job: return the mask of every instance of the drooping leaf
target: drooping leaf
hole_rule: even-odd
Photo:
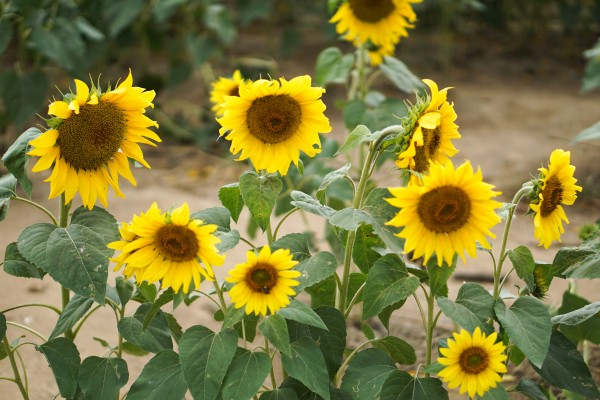
[[[426,267],[429,278],[428,283],[432,295],[436,297],[441,296],[448,297],[448,287],[447,282],[454,271],[456,267],[456,261],[457,257],[455,255],[452,265],[450,266],[444,261],[441,267],[437,265],[437,261],[434,256],[428,261]]]
[[[291,358],[283,354],[282,357],[283,369],[292,377],[299,381],[312,391],[319,395],[326,400],[330,400],[329,385],[329,376],[323,355],[318,346],[310,337],[302,337],[292,343],[291,342],[292,354]]]
[[[183,374],[178,354],[171,350],[166,349],[159,352],[145,365],[140,375],[133,384],[127,395],[128,400],[146,400],[183,399],[187,390],[187,386]]]
[[[37,267],[47,272],[48,268],[47,257],[47,242],[51,235],[57,228],[55,225],[47,223],[36,223],[24,229],[19,236],[17,242],[18,250],[26,259]]]
[[[371,344],[375,347],[384,351],[397,363],[407,365],[414,364],[416,361],[416,354],[414,348],[407,342],[395,336],[388,336],[375,340]]]
[[[291,357],[290,339],[287,325],[285,320],[280,314],[274,314],[266,317],[259,323],[258,328],[259,332],[266,338],[280,351],[287,356]]]
[[[29,178],[28,178],[26,169],[29,156],[26,154],[29,150],[29,142],[37,137],[42,133],[38,128],[30,128],[22,133],[12,145],[8,149],[2,157],[2,161],[11,174],[12,173],[29,198],[31,197],[32,189],[32,184]]]
[[[229,210],[224,207],[213,207],[206,209],[195,212],[191,214],[191,218],[196,219],[200,219],[206,224],[213,224],[220,228],[228,231],[231,229],[230,224],[231,215]]]
[[[132,296],[135,286],[133,282],[129,280],[127,280],[120,276],[116,277],[116,289],[121,305],[124,306],[128,303]]]
[[[389,375],[385,381],[381,390],[381,400],[447,400],[449,397],[440,380],[435,378],[422,378],[414,377],[404,371],[394,370]]]
[[[307,194],[300,191],[293,190],[290,195],[293,200],[290,204],[310,213],[327,218],[328,218],[335,213],[334,209],[328,206],[321,204],[318,200]]]
[[[108,274],[108,259],[114,251],[107,247],[103,238],[91,229],[82,225],[72,224],[65,228],[56,228],[48,238],[46,251],[47,271],[51,277],[65,287],[83,296],[90,297],[100,304],[104,304]]]
[[[354,244],[352,250],[352,257],[355,263],[363,273],[367,274],[373,265],[382,255],[374,249],[385,249],[385,244],[378,236],[374,234],[371,226],[367,225],[361,225],[357,230]]]
[[[558,314],[576,313],[570,318],[560,318],[570,323],[561,324],[560,330],[565,336],[575,343],[586,340],[596,344],[600,344],[600,318],[594,318],[600,311],[600,302],[596,302],[595,308],[585,299],[574,294],[568,291],[564,292],[561,306],[558,310]],[[555,323],[553,318],[552,323]]]
[[[127,383],[129,376],[126,360],[119,358],[103,358],[95,356],[91,356],[82,361],[79,371],[79,384],[86,400],[112,400],[116,399],[120,389]]]
[[[394,362],[384,351],[374,348],[369,348],[358,353],[350,362],[342,380],[341,388],[352,395],[353,400],[370,400],[378,398],[386,380],[396,369]]]
[[[522,245],[508,251],[508,255],[518,276],[525,282],[532,292],[535,288],[535,284],[533,272],[535,268],[535,261],[531,252],[526,246]]]
[[[531,380],[527,379],[521,379],[515,389],[515,391],[523,394],[529,398],[533,400],[548,400],[548,398],[541,389],[539,384]]]
[[[156,314],[161,308],[163,306],[174,300],[175,294],[170,286],[169,288],[162,293],[152,304],[148,310],[143,320],[143,328],[145,331],[152,320],[153,320]]]
[[[591,279],[596,279],[600,278],[600,268],[597,267],[600,265],[600,233],[586,240],[581,246],[575,247],[564,247],[559,250],[554,258],[552,268],[554,276],[565,276],[569,278],[578,279],[582,278]]]
[[[280,309],[277,313],[286,319],[296,321],[308,325],[323,329],[328,329],[324,323],[319,316],[315,311],[305,304],[299,301],[294,299],[290,303],[287,307]]]
[[[92,299],[85,297],[76,294],[76,295],[72,297],[60,315],[56,324],[49,338],[52,339],[72,328],[86,313],[90,308],[93,303]]]
[[[329,186],[334,183],[344,179],[350,179],[349,172],[352,164],[348,163],[338,169],[328,173],[324,176],[322,181],[316,193],[316,196],[318,200],[324,203],[326,199],[326,191]]]
[[[4,270],[7,274],[18,277],[42,279],[46,273],[46,272],[27,261],[19,251],[16,242],[12,242],[6,247],[3,266]]]
[[[557,315],[552,318],[552,323],[556,324],[574,326],[578,325],[588,320],[593,317],[598,316],[598,313],[600,313],[600,301],[582,306],[584,307],[572,311]]]
[[[396,254],[389,254],[376,261],[374,265],[369,272],[364,290],[363,301],[363,313],[362,320],[367,319],[377,315],[386,307],[405,299],[413,293],[419,286],[419,279],[413,276],[409,276],[403,261]]]
[[[496,316],[503,328],[511,339],[527,357],[532,364],[536,366],[541,366],[547,353],[552,331],[552,325],[548,311],[541,301],[532,297],[520,297],[508,309],[500,299],[496,304],[495,309]]]
[[[348,78],[349,74],[354,62],[354,58],[353,54],[344,54],[336,47],[330,47],[320,52],[316,60],[315,77],[315,84],[319,86],[325,86],[329,83],[344,83]]]
[[[347,137],[344,143],[340,147],[334,155],[338,155],[353,149],[360,145],[362,143],[374,141],[378,139],[382,135],[379,131],[372,133],[368,127],[364,125],[358,125],[353,129]]]
[[[423,85],[419,78],[413,74],[403,62],[393,57],[388,56],[384,56],[384,62],[379,66],[384,75],[394,83],[397,88],[407,93],[411,93],[423,87]]]
[[[13,174],[8,174],[0,177],[0,221],[4,220],[8,212],[9,207],[11,198],[16,197],[16,185],[17,181]]]
[[[276,174],[260,175],[253,171],[246,171],[241,175],[239,184],[241,195],[253,218],[256,221],[263,231],[265,231],[270,221],[270,217],[278,195],[282,189],[282,185],[281,181]]]
[[[169,328],[169,324],[164,313],[158,309],[153,318],[145,330],[143,326],[144,320],[149,311],[152,306],[150,303],[144,303],[138,308],[133,316],[122,318],[118,324],[118,330],[125,339],[134,344],[139,346],[148,352],[157,353],[165,349],[172,349],[173,347]]]
[[[507,393],[505,387],[500,384],[496,385],[496,387],[492,388],[491,388],[486,392],[484,394],[480,399],[483,400],[510,400],[508,393]]]
[[[256,394],[271,371],[271,361],[268,355],[261,351],[249,351],[245,349],[239,348],[230,366],[226,376],[223,382],[222,391],[223,399],[249,399]]]
[[[80,367],[80,355],[75,345],[71,340],[64,338],[55,338],[37,347],[38,350],[44,354],[53,372],[61,395],[65,398],[70,398],[74,397],[78,384],[78,375]]]
[[[229,211],[232,219],[237,223],[240,214],[244,206],[244,202],[240,190],[239,183],[236,182],[232,184],[226,185],[221,188],[218,193],[219,198],[224,207],[226,207]]]
[[[180,359],[185,379],[190,391],[195,399],[212,400],[216,399],[228,369],[237,350],[238,334],[232,329],[226,329],[216,333],[205,327],[197,325],[190,328],[184,333],[179,342]]]
[[[575,345],[562,334],[559,331],[553,330],[549,348],[546,356],[540,369],[534,365],[533,366],[537,373],[549,383],[557,387],[568,390],[591,399],[595,399],[600,398],[600,393],[582,356],[578,351]]]
[[[479,284],[473,283],[464,283],[461,287],[457,296],[456,304],[446,297],[438,297],[437,300],[438,305],[444,314],[459,325],[468,331],[473,332],[476,327],[480,327],[485,333],[489,326],[485,322],[493,316],[494,302],[493,296]]]
[[[76,208],[72,215],[71,223],[84,226],[90,229],[103,238],[106,244],[120,239],[120,234],[117,226],[117,222],[114,216],[102,208],[96,206],[91,210],[90,210],[83,206]]]
[[[293,259],[297,261],[303,261],[311,257],[310,251],[311,247],[310,238],[309,234],[297,233],[291,233],[283,236],[271,243],[272,252],[278,249],[289,249],[293,255]]]

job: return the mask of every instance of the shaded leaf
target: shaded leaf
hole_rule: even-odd
[[[394,370],[389,375],[385,381],[381,393],[380,400],[447,400],[449,397],[440,380],[435,378],[416,378],[405,372],[398,370]]]
[[[66,398],[72,398],[75,394],[78,384],[78,374],[80,366],[80,355],[75,345],[71,340],[64,338],[55,338],[37,347],[38,350],[44,354],[53,372],[61,395]]]
[[[407,365],[414,364],[416,361],[416,354],[414,348],[407,342],[395,336],[386,336],[386,337],[373,341],[371,344],[375,347],[384,351],[397,363]]]
[[[120,235],[115,217],[111,214],[102,208],[95,206],[90,210],[83,206],[80,206],[72,213],[71,224],[75,224],[85,226],[93,231],[103,238],[105,244],[120,240]]]
[[[330,252],[319,252],[314,256],[304,260],[297,265],[296,265],[294,269],[302,273],[297,279],[300,284],[293,289],[298,293],[299,293],[306,288],[312,286],[317,283],[322,281],[331,276],[335,273],[337,266],[337,260]]]
[[[370,348],[360,352],[351,360],[345,373],[340,387],[347,392],[352,394],[353,400],[370,400],[378,398],[385,382],[392,372],[397,371],[394,362],[384,351],[374,348]]]
[[[328,329],[324,323],[319,316],[315,311],[305,304],[297,300],[293,299],[287,307],[280,309],[277,313],[286,319],[296,321],[308,325],[323,329]]]
[[[127,400],[153,400],[176,399],[183,399],[187,390],[187,386],[182,372],[178,354],[171,350],[163,350],[155,355],[144,367],[140,375],[133,384],[127,395]]]
[[[325,86],[329,83],[344,83],[347,79],[354,63],[354,58],[353,54],[343,54],[338,47],[330,47],[324,50],[317,56],[315,71],[315,84],[318,86]]]
[[[28,196],[31,197],[32,189],[32,184],[29,178],[28,179],[26,168],[29,157],[26,153],[30,150],[29,146],[29,142],[43,133],[37,128],[30,128],[22,133],[12,145],[8,149],[2,157],[2,161],[8,170],[17,180],[19,184]],[[20,121],[22,124],[24,121]]]
[[[261,351],[254,352],[239,348],[230,366],[222,385],[222,396],[224,400],[249,399],[256,394],[271,371],[271,361],[268,355]]]
[[[79,384],[86,400],[112,400],[116,399],[120,389],[127,383],[129,376],[126,360],[118,358],[103,358],[91,356],[82,361],[79,371]]]
[[[292,356],[289,357],[284,354],[282,356],[283,367],[288,374],[299,381],[312,391],[318,394],[326,400],[330,400],[329,385],[329,376],[323,355],[317,345],[311,338],[306,337],[302,337],[291,344],[292,352]]]
[[[46,272],[27,261],[19,251],[16,242],[12,242],[6,248],[4,257],[3,268],[6,273],[13,276],[27,278],[43,279]]]
[[[394,83],[397,88],[407,93],[411,93],[423,87],[423,84],[417,76],[415,76],[403,62],[393,57],[388,56],[384,56],[384,63],[380,64],[380,69],[387,78]]]
[[[274,251],[278,249],[289,249],[293,255],[293,259],[297,261],[302,261],[311,257],[310,251],[311,247],[310,238],[309,234],[299,233],[292,233],[281,237],[271,243],[270,248]]]
[[[291,352],[289,332],[285,319],[280,314],[275,314],[268,316],[259,323],[258,328],[259,332],[265,337],[280,351],[284,354],[290,357],[292,356]]]
[[[90,308],[93,303],[92,299],[85,297],[76,294],[76,295],[72,297],[60,315],[56,324],[49,338],[52,339],[72,328],[86,313]]]
[[[226,185],[220,188],[218,195],[219,198],[224,207],[226,207],[229,211],[232,219],[237,223],[240,214],[244,206],[244,202],[240,190],[238,182],[232,184]]]
[[[47,272],[48,268],[47,257],[47,242],[51,235],[57,228],[55,225],[47,223],[37,223],[26,228],[22,231],[17,240],[18,251],[30,262],[36,266]]]
[[[278,195],[282,189],[282,185],[281,181],[276,174],[260,175],[253,171],[245,171],[240,178],[240,192],[245,203],[250,211],[252,218],[256,221],[263,231],[265,231],[270,221],[270,217]]]
[[[153,304],[148,303],[144,303],[138,308],[133,316],[122,318],[118,324],[118,329],[123,338],[134,344],[139,346],[148,352],[157,353],[165,349],[173,349],[168,322],[164,313],[160,310],[157,311],[147,328],[143,329],[143,322]]]

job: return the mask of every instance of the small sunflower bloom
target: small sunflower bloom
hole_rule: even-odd
[[[399,42],[400,38],[409,36],[407,29],[415,28],[412,23],[416,21],[416,15],[412,7],[412,3],[417,3],[422,0],[346,0],[328,22],[336,24],[336,30],[338,34],[343,35],[345,39],[356,44],[362,44],[371,43],[376,46],[392,46]]]
[[[384,56],[394,56],[395,47],[392,43],[384,45],[376,46],[368,46],[367,50],[368,50],[369,61],[372,66],[377,66],[381,64],[384,60]]]
[[[556,149],[551,153],[548,168],[539,168],[540,174],[537,190],[534,190],[529,209],[534,212],[534,236],[544,248],[548,248],[553,241],[561,242],[561,236],[564,232],[563,223],[570,224],[562,205],[572,205],[577,197],[577,192],[581,192],[583,187],[576,185],[577,180],[574,176],[575,166],[570,165],[570,152],[560,149]]]
[[[224,112],[223,103],[226,96],[239,96],[239,87],[244,81],[241,73],[239,70],[235,70],[231,78],[221,77],[216,81],[212,83],[212,89],[210,95],[210,101],[214,104],[211,109],[217,117],[222,117]]]
[[[151,283],[162,281],[162,288],[170,287],[176,292],[183,288],[184,294],[188,292],[193,281],[193,288],[200,288],[201,277],[207,280],[214,280],[213,266],[221,266],[224,262],[224,258],[215,246],[222,241],[214,235],[218,227],[213,224],[206,224],[201,220],[191,218],[188,203],[164,214],[154,202],[147,212],[135,215],[130,223],[121,224],[121,240],[110,243],[108,247],[122,252],[110,261],[116,262],[115,272],[124,267],[123,274],[128,278],[135,275],[138,284],[144,281]]]
[[[504,354],[506,347],[502,342],[496,343],[497,337],[497,331],[487,336],[477,327],[472,335],[464,329],[459,333],[453,333],[454,339],[448,339],[448,348],[439,348],[442,356],[436,361],[446,367],[437,374],[444,381],[449,383],[449,388],[453,389],[459,387],[460,394],[466,393],[473,398],[476,394],[480,397],[491,388],[495,388],[502,379],[500,375],[507,372],[505,362],[508,357]]]
[[[431,94],[423,98],[419,98],[416,105],[409,111],[409,115],[403,122],[408,136],[404,147],[397,157],[396,164],[399,168],[414,171],[420,174],[427,174],[432,163],[445,163],[458,152],[451,141],[461,137],[458,131],[458,127],[455,122],[457,116],[453,104],[447,101],[447,92],[449,88],[439,90],[437,85],[433,80],[425,79],[422,81],[429,87]],[[416,182],[420,181],[416,174],[411,174],[411,181]]]
[[[465,261],[465,250],[471,257],[476,258],[476,243],[479,242],[486,249],[492,248],[486,237],[496,237],[490,230],[501,220],[494,210],[502,204],[492,199],[501,193],[493,190],[494,186],[483,182],[481,170],[474,172],[471,164],[467,161],[455,169],[451,162],[444,164],[432,164],[429,174],[423,178],[422,184],[409,183],[408,187],[389,188],[392,198],[386,200],[392,205],[400,209],[397,215],[386,224],[403,228],[396,236],[406,239],[404,249],[406,253],[413,252],[413,259],[424,257],[426,263],[435,252],[438,266],[442,266],[444,261],[450,266],[456,253]]]
[[[291,269],[299,262],[293,260],[289,249],[279,249],[272,252],[269,246],[264,246],[257,255],[252,251],[247,252],[247,261],[238,265],[230,271],[226,281],[234,284],[229,293],[235,308],[245,307],[246,314],[267,315],[267,311],[273,313],[286,306],[290,303],[289,296],[295,296],[294,286],[298,286],[299,282],[294,279],[300,277],[300,272]]]
[[[271,174],[277,171],[286,176],[291,163],[298,166],[300,150],[312,158],[322,151],[319,133],[331,132],[329,121],[324,115],[325,105],[320,99],[325,90],[319,87],[311,87],[311,77],[301,76],[288,81],[282,78],[278,81],[261,79],[247,84],[239,85],[239,97],[226,96],[223,105],[224,115],[216,120],[221,124],[220,135],[231,141],[231,154],[240,153],[238,160],[250,159],[256,170],[265,170]]]
[[[147,128],[158,127],[157,123],[144,115],[146,108],[153,107],[154,91],[146,91],[142,88],[133,86],[133,78],[130,70],[128,77],[114,89],[103,93],[92,85],[92,91],[83,81],[75,80],[76,93],[65,96],[63,100],[54,101],[50,104],[48,113],[56,117],[50,120],[51,128],[30,142],[31,149],[27,155],[40,157],[32,171],[37,172],[52,169],[50,176],[45,180],[51,184],[49,198],[54,198],[64,193],[66,203],[70,202],[78,191],[85,206],[91,210],[98,199],[106,207],[109,186],[113,188],[117,196],[124,197],[119,187],[119,176],[123,177],[135,186],[136,182],[129,165],[129,159],[133,159],[145,167],[149,168],[139,144],[156,146],[155,142],[161,142],[159,135]]]

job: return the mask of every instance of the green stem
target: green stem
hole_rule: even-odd
[[[362,293],[366,284],[366,282],[359,287],[359,288],[351,300],[347,307],[347,309],[345,315],[345,319],[348,319],[350,313],[352,308]]]
[[[54,225],[58,225],[58,222],[54,215],[47,209],[39,204],[35,202],[28,199],[17,196],[16,196],[11,199],[13,200],[17,200],[22,202],[33,206],[48,215]]]
[[[59,226],[63,228],[67,228],[69,221],[69,211],[72,203],[66,203],[65,193],[62,193],[60,197],[59,222]],[[61,292],[62,308],[63,312],[70,300],[70,290],[62,285],[61,287]],[[73,330],[69,328],[64,334],[65,338],[73,340],[74,339]]]
[[[256,249],[256,246],[248,240],[240,236],[240,240],[247,244],[254,249]]]
[[[342,284],[340,288],[340,295],[338,304],[338,308],[342,314],[346,315],[346,299],[349,285],[350,275],[350,271],[352,256],[352,250],[356,236],[356,232],[353,231],[348,233],[344,256],[344,263],[342,279]],[[371,165],[375,153],[376,151],[372,142],[369,147],[369,152],[362,168],[358,186],[354,200],[353,207],[358,210],[362,205],[363,198],[367,183],[370,177]]]
[[[20,328],[26,331],[31,333],[41,339],[44,343],[48,341],[49,340],[42,335],[42,334],[30,327],[20,324],[10,321],[6,321],[6,324]]]
[[[3,339],[3,343],[11,365],[11,367],[15,376],[14,380],[18,387],[22,395],[24,400],[29,400],[29,396],[27,391],[21,379],[17,364],[15,359],[13,350],[11,348],[6,335],[5,335]]]
[[[355,349],[352,352],[346,359],[340,367],[335,377],[334,382],[333,382],[335,387],[339,387],[343,373],[344,373],[346,368],[355,355],[358,354],[359,350],[360,350],[372,342],[379,339],[372,339],[365,342],[360,345]]]
[[[277,384],[275,375],[273,367],[271,367],[270,372],[270,377],[273,390],[277,389]],[[269,346],[269,340],[265,337],[264,336],[265,349],[264,347],[265,352],[272,362],[272,359]]]
[[[117,356],[117,358],[122,358],[123,351],[123,347],[124,339],[120,332],[118,334]],[[125,308],[124,306],[119,309],[119,321],[123,319],[125,315]]]
[[[273,235],[271,226],[271,222],[269,220],[269,225],[268,223],[266,234],[267,232],[267,237],[268,245],[270,246],[273,241]]]
[[[426,342],[426,366],[431,365],[432,351],[433,331],[435,327],[435,323],[437,322],[437,317],[434,321],[434,297],[430,292],[427,296],[427,319]],[[426,373],[425,376],[430,377],[430,373]]]
[[[273,233],[273,239],[276,240],[278,235],[279,230],[285,220],[295,212],[301,209],[297,207],[294,207],[294,208],[286,213],[278,223]]]
[[[102,307],[101,305],[97,305],[96,307],[87,312],[87,314],[80,320],[78,324],[73,331],[73,339],[75,339],[75,338],[79,332],[86,320],[97,310]]]
[[[498,264],[494,268],[494,282],[493,297],[495,302],[498,299],[500,291],[500,277],[503,263],[506,257],[506,247],[514,213],[519,202],[523,196],[531,192],[532,188],[524,185],[515,195],[510,206],[503,234],[501,247],[498,259]]]
[[[23,376],[24,385],[27,392],[29,392],[29,387],[27,371],[23,359],[20,354],[17,350],[18,347],[15,347],[14,352],[17,356],[19,360],[20,363]]]
[[[51,305],[47,304],[37,303],[31,303],[27,304],[24,304],[8,308],[1,311],[0,312],[0,313],[4,313],[18,309],[22,308],[31,307],[38,307],[47,308],[52,310],[58,314],[60,315],[62,313],[60,309]]]
[[[217,281],[215,280],[213,283],[214,287],[219,299],[220,305],[221,308],[224,314],[226,313],[227,307],[221,288]]]

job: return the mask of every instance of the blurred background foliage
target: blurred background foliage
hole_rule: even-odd
[[[337,43],[334,27],[328,24],[328,6],[335,6],[336,0],[118,0],[0,0],[0,150],[4,150],[25,126],[41,122],[36,113],[45,116],[47,100],[59,94],[53,85],[66,88],[74,77],[87,81],[102,73],[101,83],[125,76],[127,68],[133,68],[135,85],[155,90],[178,89],[178,94],[158,99],[152,117],[160,121],[162,134],[179,141],[195,143],[210,150],[219,151],[215,140],[216,124],[208,103],[210,84],[219,74],[230,75],[234,68],[241,68],[247,78],[277,73],[277,60],[295,54],[310,37],[323,41],[321,48]],[[592,46],[600,34],[600,0],[425,0],[415,6],[419,19],[416,30],[411,35],[434,35],[438,43],[434,61],[439,68],[446,68],[455,61],[457,45],[464,47],[468,57],[501,45],[505,54],[551,55],[579,59],[583,75],[585,59],[581,53]],[[600,54],[597,46],[585,54],[589,59],[581,90],[588,91],[600,86]],[[306,63],[314,65],[313,53],[307,53]]]

